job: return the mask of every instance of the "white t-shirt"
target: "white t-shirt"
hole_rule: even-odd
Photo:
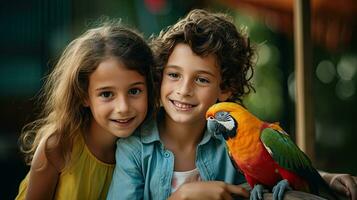
[[[174,171],[173,176],[172,182],[171,185],[171,193],[175,192],[182,184],[192,182],[199,181],[201,180],[200,176],[199,171],[196,167],[195,169],[189,171],[179,172]]]

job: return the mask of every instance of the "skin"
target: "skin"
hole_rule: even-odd
[[[164,143],[165,147],[175,154],[174,171],[187,171],[195,168],[196,148],[199,142],[202,138],[206,122],[205,114],[209,107],[214,104],[217,100],[224,101],[229,97],[230,92],[222,91],[219,86],[221,80],[219,68],[216,64],[216,59],[214,55],[209,55],[203,58],[193,53],[189,46],[185,44],[177,44],[173,50],[164,69],[160,95],[161,102],[166,112],[164,118],[163,122],[159,124],[159,128],[160,136]],[[231,194],[235,194],[247,197],[248,193],[243,188],[218,181],[212,181],[208,182],[197,182],[187,183],[181,186],[169,199],[232,199]]]
[[[86,144],[90,151],[100,160],[106,163],[115,163],[115,142],[118,137],[127,137],[142,123],[145,118],[147,111],[147,90],[145,78],[137,72],[132,70],[129,70],[120,62],[112,57],[100,63],[95,71],[90,75],[89,79],[88,98],[85,102],[85,106],[90,108],[93,113],[88,131],[84,137]],[[55,193],[57,181],[64,166],[64,160],[60,152],[61,149],[57,148],[54,143],[54,140],[51,136],[47,141],[47,146],[54,146],[55,150],[47,153],[44,138],[39,145],[34,155],[31,166],[30,173],[29,182],[26,199],[52,199]]]
[[[357,178],[356,176],[352,176],[349,174],[342,174],[332,173],[320,172],[321,175],[334,191],[336,191],[341,194],[348,197],[352,200],[357,200]]]
[[[106,161],[110,163],[115,163],[114,157],[115,140],[116,142],[117,137],[128,137],[144,120],[147,113],[147,95],[145,78],[136,71],[127,69],[123,64],[115,59],[108,59],[99,64],[99,65],[95,72],[90,75],[88,93],[89,98],[87,99],[86,104],[90,109],[93,116],[88,136],[86,141],[88,146],[93,148],[93,152],[96,156],[106,158],[102,161]],[[105,147],[111,147],[108,149]]]

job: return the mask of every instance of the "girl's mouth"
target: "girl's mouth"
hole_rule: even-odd
[[[119,125],[122,126],[124,126],[128,124],[132,121],[134,121],[132,120],[136,117],[130,117],[132,118],[120,119],[111,119],[110,121],[114,122]]]

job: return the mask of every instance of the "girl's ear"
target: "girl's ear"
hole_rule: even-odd
[[[230,90],[225,90],[227,91],[221,91],[218,97],[218,99],[220,102],[224,102],[225,101],[230,97],[231,97],[232,93]]]
[[[84,98],[83,105],[85,107],[89,107],[89,102],[87,97],[85,100]]]

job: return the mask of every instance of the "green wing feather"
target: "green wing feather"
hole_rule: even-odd
[[[288,134],[275,130],[271,128],[265,128],[262,133],[260,138],[265,147],[271,155],[276,162],[282,167],[294,172],[304,177],[309,174],[313,171],[315,171],[312,165],[310,160],[297,146],[291,139]]]
[[[270,128],[265,128],[262,133],[260,138],[265,147],[270,154],[277,163],[282,167],[291,171],[304,178],[309,181],[310,188],[312,193],[318,194],[321,188],[325,190],[329,196],[330,195],[328,199],[338,199],[338,198],[319,174],[316,169],[312,165],[310,159],[303,153],[291,139],[287,133],[276,130]]]

